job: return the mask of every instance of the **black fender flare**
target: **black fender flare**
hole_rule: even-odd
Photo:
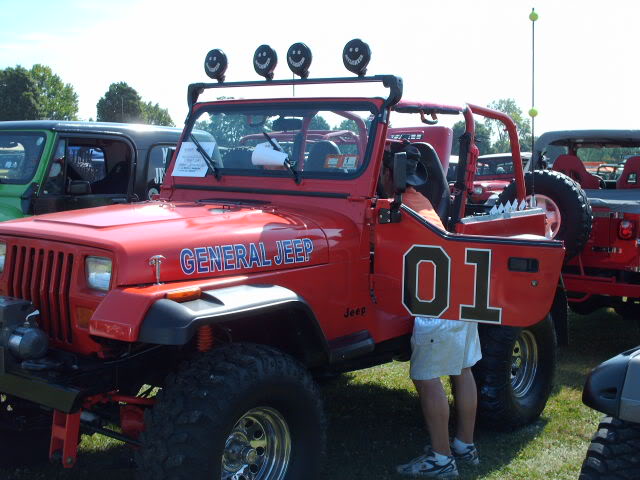
[[[631,422],[640,423],[640,384],[637,380],[640,375],[640,346],[618,355],[602,363],[590,372],[584,385],[582,400],[584,404],[607,415]]]
[[[140,327],[138,341],[151,344],[181,346],[187,344],[202,325],[228,325],[235,321],[267,316],[274,318],[280,314],[295,315],[296,335],[306,337],[307,347],[311,345],[316,352],[328,356],[329,348],[326,338],[311,307],[304,299],[288,288],[276,285],[248,284],[207,290],[203,290],[199,299],[180,303],[166,298],[155,301],[146,314]]]

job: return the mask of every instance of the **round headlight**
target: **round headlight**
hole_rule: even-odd
[[[345,67],[350,71],[360,76],[364,76],[366,74],[367,66],[371,57],[371,50],[367,43],[366,43],[360,39],[353,39],[346,44],[343,50],[343,62]]]
[[[262,76],[269,80],[273,79],[274,74],[273,73],[277,64],[277,55],[274,49],[267,45],[262,45],[257,48],[254,54],[253,62],[255,71]]]
[[[300,42],[292,44],[287,53],[287,62],[290,69],[294,74],[299,76],[304,79],[308,77],[309,73],[308,71],[312,60],[312,54],[310,48],[303,43]]]
[[[228,65],[225,53],[219,49],[215,49],[210,51],[209,51],[205,59],[204,65],[205,73],[211,78],[219,82],[223,82],[225,78],[225,74]]]

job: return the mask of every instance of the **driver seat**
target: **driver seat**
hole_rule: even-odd
[[[334,142],[326,140],[315,142],[311,147],[308,156],[305,162],[304,171],[314,171],[331,170],[324,166],[325,164],[327,156],[340,154],[339,147]]]
[[[583,189],[599,189],[601,180],[598,176],[589,173],[580,158],[574,155],[563,154],[558,156],[554,162],[552,168],[553,170],[561,172],[579,183]]]
[[[444,225],[448,225],[451,202],[450,190],[442,164],[435,149],[431,144],[423,142],[416,142],[410,144],[419,149],[421,156],[421,161],[427,170],[428,180],[425,184],[415,187],[418,192],[427,197]]]

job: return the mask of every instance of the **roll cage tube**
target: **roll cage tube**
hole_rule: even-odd
[[[474,114],[478,114],[486,118],[501,121],[506,127],[509,137],[514,168],[514,175],[516,183],[516,195],[519,205],[525,198],[526,192],[520,147],[516,125],[510,117],[505,113],[477,105],[469,104],[468,106]]]
[[[366,77],[345,77],[329,78],[301,79],[237,82],[209,83],[196,83],[188,85],[188,92],[187,99],[190,112],[198,99],[199,95],[208,89],[242,87],[269,86],[306,85],[325,84],[364,83],[382,83],[384,87],[389,88],[390,92],[383,106],[385,108],[390,107],[398,103],[402,97],[403,89],[403,82],[401,77],[390,75],[377,75]]]
[[[462,112],[465,119],[465,133],[460,137],[459,160],[454,187],[454,197],[453,209],[450,222],[450,230],[454,230],[456,225],[460,219],[464,217],[469,190],[472,186],[473,179],[475,174],[477,155],[470,155],[473,150],[472,145],[475,146],[475,126],[473,114],[468,106]]]

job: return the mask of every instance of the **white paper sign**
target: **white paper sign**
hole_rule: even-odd
[[[269,142],[265,142],[257,145],[252,153],[252,165],[277,166],[283,167],[288,156],[286,153],[275,150],[273,148]]]
[[[184,142],[181,146],[173,169],[172,176],[191,177],[205,177],[208,167],[202,155],[198,150],[194,142]],[[214,151],[216,142],[200,142],[201,147],[212,157]]]

